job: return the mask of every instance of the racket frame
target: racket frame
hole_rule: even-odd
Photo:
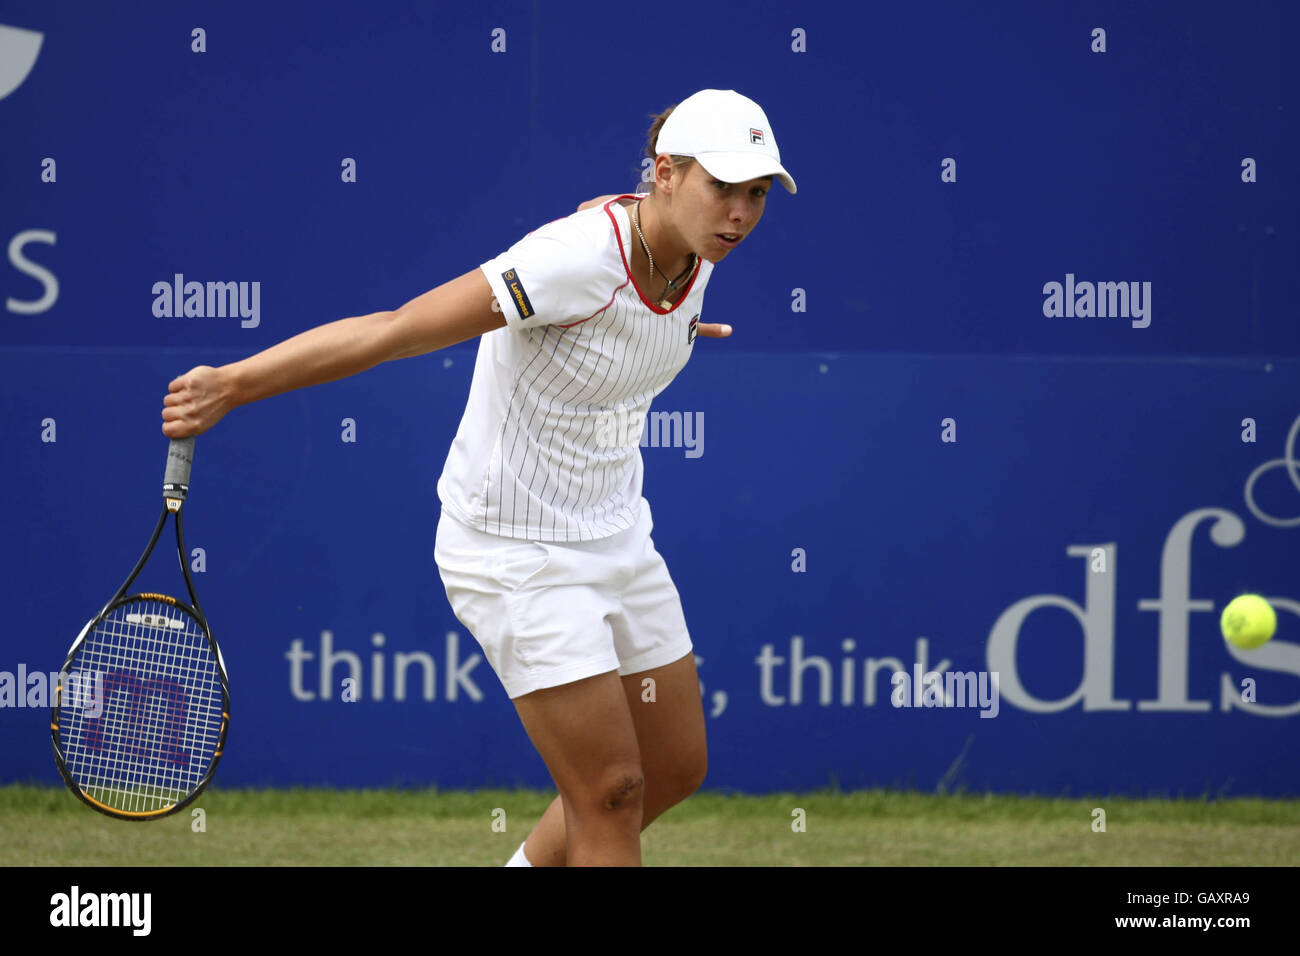
[[[190,571],[183,537],[182,508],[188,488],[188,473],[183,484],[165,484],[163,508],[144,551],[126,579],[96,616],[89,620],[70,647],[60,672],[52,706],[51,735],[56,764],[63,780],[77,797],[92,808],[114,818],[137,822],[156,819],[178,812],[194,801],[210,783],[224,750],[229,721],[230,706],[228,677],[220,648],[213,636],[198,601]],[[116,608],[131,601],[148,599],[159,600],[177,607],[195,620],[214,655],[222,698],[222,717],[214,755],[205,773],[190,793],[176,803],[151,811],[128,811],[106,805],[89,796],[76,781],[68,767],[59,739],[60,719],[64,682],[88,636]],[[170,515],[175,515],[177,554],[190,600],[188,604],[172,596],[154,592],[127,593],[154,550]]]

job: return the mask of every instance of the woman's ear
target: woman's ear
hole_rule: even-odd
[[[657,189],[669,192],[680,182],[680,176],[674,181],[675,170],[670,154],[659,154],[656,158],[654,167],[655,173],[655,182]]]

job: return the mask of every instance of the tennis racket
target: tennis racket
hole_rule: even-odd
[[[171,440],[164,476],[162,510],[145,550],[123,584],[74,641],[61,670],[54,700],[51,728],[55,761],[66,784],[85,804],[114,818],[138,821],[162,817],[186,807],[210,782],[224,747],[229,717],[229,689],[223,658],[196,597],[183,537],[182,507],[187,496],[195,439]],[[153,552],[169,516],[175,516],[177,552],[190,603],[162,593],[127,593]]]

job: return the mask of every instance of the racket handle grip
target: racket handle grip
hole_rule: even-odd
[[[195,440],[193,436],[187,438],[171,440],[167,457],[163,487],[164,497],[171,502],[175,502],[177,507],[186,498],[190,478]]]

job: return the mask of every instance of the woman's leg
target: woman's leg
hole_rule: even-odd
[[[545,763],[562,798],[563,813],[560,850],[569,865],[640,865],[640,833],[644,792],[644,780],[633,717],[616,670],[592,677],[530,693],[513,700],[525,729]],[[537,847],[538,859],[524,849],[534,865],[542,864],[541,855],[554,856],[554,847]]]
[[[707,749],[704,712],[693,651],[671,664],[621,678],[635,728],[644,776],[646,780],[642,828],[699,789],[707,773]],[[648,700],[644,683],[647,678],[654,680],[654,700]]]
[[[704,715],[694,657],[692,653],[671,664],[621,678],[624,694],[634,727],[645,783],[640,829],[697,790],[707,773],[707,751]],[[533,866],[563,866],[566,862],[566,818],[562,794],[557,796],[528,837],[525,846],[525,855]],[[648,701],[644,682],[647,678],[654,679],[654,701]]]

